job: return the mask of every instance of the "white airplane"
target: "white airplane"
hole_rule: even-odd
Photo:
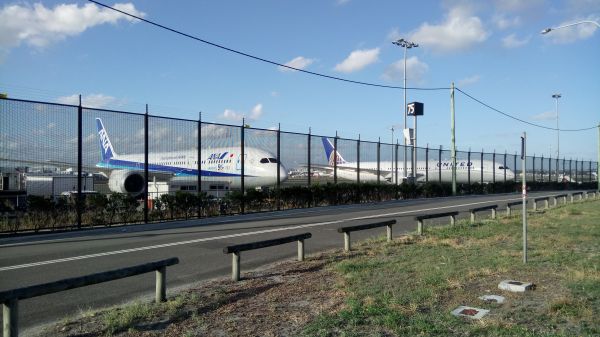
[[[349,162],[345,160],[338,151],[334,151],[334,147],[327,137],[322,137],[322,140],[328,162],[328,166],[314,166],[333,172],[335,160],[337,161],[337,177],[355,181],[357,177],[357,173],[358,167],[357,162]],[[432,182],[438,181],[441,170],[441,182],[452,182],[452,161],[429,161],[427,168],[424,161],[417,161],[416,176],[418,182],[426,182],[426,168],[428,173],[428,180]],[[470,181],[473,183],[481,181],[481,161],[475,160],[468,161],[457,161],[456,166],[456,181],[459,183],[467,183],[469,180],[468,176],[470,166]],[[509,167],[496,163],[497,167],[493,170],[494,165],[493,161],[483,160],[483,182],[492,182],[495,174],[495,181],[498,182],[504,181],[504,175],[506,172],[506,180],[515,180],[515,174]],[[395,168],[395,163],[391,161],[380,161],[379,178],[381,182],[395,183],[395,176],[394,167],[398,175],[398,183],[402,182],[403,178],[408,176],[402,167]],[[377,181],[378,176],[377,161],[360,161],[360,179],[362,182],[369,181]],[[410,173],[410,166],[406,170]]]
[[[114,149],[101,119],[96,118],[101,154],[101,161],[95,165],[102,168],[114,169],[110,175],[108,185],[112,192],[138,194],[144,191],[144,154],[138,154],[118,155]],[[241,150],[237,147],[222,147],[224,148],[201,149],[201,181],[219,182],[229,184],[230,189],[241,189]],[[189,176],[191,180],[196,180],[198,175],[197,150],[188,150],[184,151],[162,152],[150,152],[148,156],[148,171],[178,176]],[[277,181],[277,159],[272,154],[256,148],[246,147],[244,153],[244,182],[246,188],[275,185]],[[280,179],[284,182],[287,178],[287,171],[284,166],[280,164]]]

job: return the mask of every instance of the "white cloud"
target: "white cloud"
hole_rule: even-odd
[[[406,62],[407,74],[407,80],[414,81],[420,83],[423,79],[429,68],[427,64],[419,60],[417,56],[414,56],[407,58]],[[404,65],[404,61],[401,59],[389,65],[384,72],[382,76],[385,80],[393,81],[403,79]]]
[[[257,120],[262,116],[263,112],[263,106],[260,102],[259,104],[255,105],[249,115],[243,112],[238,112],[230,109],[226,109],[219,117],[222,119],[238,122],[241,122],[245,118],[249,120]]]
[[[465,50],[477,44],[485,41],[489,35],[485,29],[479,17],[472,15],[468,7],[462,6],[451,8],[444,21],[440,24],[434,24],[424,23],[416,30],[411,33],[409,40],[430,48],[437,52],[453,52]]]
[[[386,38],[387,40],[392,41],[396,41],[401,38],[402,38],[402,36],[399,30],[399,28],[395,27],[388,33],[388,34]]]
[[[520,16],[509,16],[502,14],[495,14],[492,18],[493,23],[497,26],[496,27],[502,30],[515,27],[520,26],[522,22]]]
[[[297,69],[304,69],[314,62],[314,59],[306,58],[303,57],[303,56],[299,56],[285,63],[286,66],[291,67]],[[295,71],[295,70],[288,68],[280,66],[279,65],[278,69],[283,72],[291,71]]]
[[[348,73],[360,70],[372,63],[378,61],[378,57],[380,50],[378,47],[373,49],[355,50],[343,61],[335,66],[334,70],[339,72]]]
[[[104,108],[112,106],[114,109],[114,107],[122,105],[116,98],[111,96],[100,94],[91,94],[86,96],[82,96],[82,106],[90,108]],[[75,105],[79,105],[79,95],[74,94],[74,95],[58,97],[56,100],[59,103],[64,104]]]
[[[520,47],[526,45],[529,41],[531,37],[532,36],[530,36],[520,39],[514,33],[507,36],[502,39],[502,43],[505,48],[515,48]]]
[[[519,13],[535,10],[545,5],[545,0],[495,0],[495,5],[498,10],[504,12],[521,12]]]
[[[457,82],[457,86],[459,87],[466,86],[479,82],[479,81],[481,78],[481,76],[476,74],[477,75],[470,76],[462,79]]]
[[[263,113],[263,105],[260,103],[253,108],[251,113],[249,117],[250,119],[255,120],[261,117]]]
[[[279,97],[279,92],[275,91],[271,91],[270,95],[273,97]]]
[[[553,30],[549,33],[545,35],[553,41],[551,42],[562,44],[567,43],[571,43],[580,40],[586,39],[592,36],[598,28],[596,25],[589,23],[585,23],[569,27]],[[598,22],[600,19],[599,17],[590,17],[586,18],[579,18],[563,22],[556,26],[561,26],[576,22],[579,22],[585,20],[590,20]]]
[[[114,11],[100,7],[94,4],[87,4],[80,7],[76,4],[60,4],[52,8],[47,8],[41,3],[37,3],[32,6],[24,4],[7,5],[0,9],[0,49],[5,55],[10,48],[16,47],[23,43],[37,47],[44,47],[54,42],[60,41],[68,37],[77,35],[92,27],[107,23],[115,24],[121,20],[133,22],[137,20]],[[139,16],[144,16],[145,14],[137,10],[132,3],[117,3],[112,7]]]
[[[548,111],[532,116],[531,119],[535,121],[541,121],[556,120],[556,112],[554,111]]]

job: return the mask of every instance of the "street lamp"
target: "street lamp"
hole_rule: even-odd
[[[559,122],[558,101],[558,99],[562,97],[560,93],[559,93],[551,95],[553,99],[554,98],[556,103],[555,106],[556,115],[557,141],[557,162],[558,164],[558,159],[560,155],[560,139]],[[557,179],[558,181],[559,176],[559,172],[558,165],[556,165]]]
[[[564,25],[558,27],[548,28],[545,29],[540,32],[542,34],[546,34],[554,30],[560,29],[576,25],[583,24],[594,24],[600,28],[600,23],[599,23],[595,21],[588,20],[584,20],[584,21],[577,22]]]
[[[404,48],[404,85],[403,83],[404,91],[404,128],[406,131],[407,125],[407,109],[406,86],[406,59],[407,49],[415,48],[418,47],[418,44],[404,39],[400,39],[391,43]],[[407,176],[407,156],[406,137],[404,137],[404,158],[403,163],[404,175]]]

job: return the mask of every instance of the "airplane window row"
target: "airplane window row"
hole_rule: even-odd
[[[268,162],[273,163],[277,163],[277,159],[273,158],[262,158],[260,161],[260,163],[270,163]]]

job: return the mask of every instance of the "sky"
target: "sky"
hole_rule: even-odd
[[[335,77],[390,86],[403,86],[403,49],[391,43],[402,37],[420,45],[407,51],[407,87],[449,88],[451,83],[482,102],[525,121],[549,127],[557,127],[554,92],[562,95],[558,102],[560,129],[590,128],[600,123],[600,30],[591,23],[540,34],[541,29],[584,20],[600,21],[600,0],[403,1],[321,0],[291,1],[173,1],[104,2],[106,4],[193,36],[282,64]],[[201,111],[203,121],[239,125],[243,117],[252,127],[275,128],[280,122],[282,130],[332,136],[337,132],[340,137],[391,142],[393,126],[397,139],[403,126],[403,90],[360,85],[320,77],[268,64],[187,38],[84,1],[0,1],[0,91],[13,98],[76,104],[81,93],[84,106],[144,113],[146,103],[150,114],[195,120]],[[508,118],[456,92],[456,148],[514,153],[520,149],[520,134],[527,132],[529,154],[556,155],[557,132],[536,127]],[[425,114],[418,119],[418,146],[450,147],[450,90],[407,90],[407,101],[424,102]],[[598,129],[560,133],[560,157],[589,160],[598,159]]]

